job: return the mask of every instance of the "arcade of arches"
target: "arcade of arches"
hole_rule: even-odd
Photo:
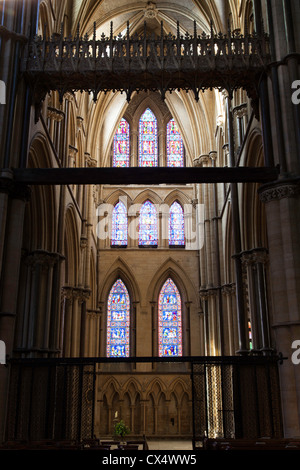
[[[39,2],[38,33],[50,35],[59,32],[63,21],[66,35],[75,33],[78,23],[82,34],[92,34],[94,21],[98,32],[108,35],[111,20],[117,34],[124,31],[129,20],[133,33],[142,31],[145,19],[150,32],[159,34],[162,20],[166,34],[175,32],[178,20],[183,34],[192,31],[194,20],[200,29],[209,33],[211,18],[216,31],[227,31],[227,18],[232,29],[241,32],[257,30],[263,18],[266,31],[273,36],[277,67],[270,72],[267,85],[267,99],[260,103],[259,113],[244,89],[236,88],[230,101],[225,91],[214,89],[200,93],[198,102],[190,92],[175,90],[162,100],[158,90],[133,92],[128,102],[125,93],[111,91],[99,92],[96,102],[88,92],[66,92],[61,100],[55,89],[46,95],[38,119],[32,106],[27,136],[23,131],[27,89],[20,78],[17,88],[13,59],[30,22],[30,2],[11,1],[2,3],[1,68],[3,79],[7,84],[7,105],[0,107],[1,181],[7,181],[10,170],[20,166],[20,155],[25,152],[26,168],[91,168],[121,166],[165,167],[170,166],[202,168],[229,167],[232,154],[237,166],[262,167],[271,153],[274,165],[280,164],[282,184],[260,188],[260,183],[238,183],[233,193],[231,183],[145,184],[103,184],[31,185],[29,194],[1,186],[1,254],[0,339],[5,341],[8,356],[19,358],[129,357],[270,355],[280,353],[287,358],[280,367],[280,385],[284,435],[300,436],[300,374],[291,359],[293,341],[300,340],[299,153],[299,113],[291,99],[291,82],[299,76],[298,54],[300,6],[298,2],[258,0],[218,0],[137,2],[85,0],[43,0]],[[183,364],[127,363],[101,364],[96,384],[95,435],[106,436],[112,433],[113,419],[116,412],[128,423],[134,435],[192,437],[192,394],[189,368]],[[8,394],[7,369],[1,366],[1,437],[5,434],[5,398]],[[21,24],[17,11],[24,2]],[[241,277],[234,267],[238,257]],[[239,298],[238,285],[242,288],[243,298]]]

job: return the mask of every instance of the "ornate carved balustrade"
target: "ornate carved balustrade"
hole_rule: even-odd
[[[33,88],[36,101],[42,100],[46,92],[54,89],[59,91],[61,98],[66,91],[82,90],[92,92],[95,100],[100,91],[116,90],[127,93],[128,101],[133,90],[159,90],[163,97],[166,92],[177,89],[193,91],[197,100],[199,96],[199,92],[212,87],[225,89],[229,92],[238,87],[244,87],[250,96],[255,97],[257,83],[262,72],[270,60],[269,43],[268,37],[264,32],[260,37],[255,33],[242,35],[238,32],[219,33],[215,34],[212,26],[210,34],[204,33],[198,34],[195,24],[193,34],[181,35],[177,24],[177,35],[164,35],[162,23],[160,36],[148,34],[146,22],[143,33],[130,36],[128,23],[126,34],[114,36],[112,23],[109,38],[103,34],[97,40],[95,24],[93,36],[80,36],[78,31],[75,38],[65,37],[61,34],[53,34],[51,38],[37,36],[26,45],[21,67]]]

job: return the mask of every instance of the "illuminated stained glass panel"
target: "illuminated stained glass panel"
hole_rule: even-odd
[[[127,212],[126,208],[123,202],[121,201],[116,204],[113,210],[112,217],[112,223],[111,246],[127,246],[128,236],[128,231]]]
[[[158,154],[157,131],[157,121],[155,116],[151,110],[147,108],[141,117],[139,123],[139,166],[144,167],[154,167],[158,166]]]
[[[156,246],[158,242],[158,231],[157,212],[155,206],[148,199],[142,206],[140,211],[139,222],[139,245],[144,246],[150,245],[151,246]]]
[[[169,218],[169,245],[174,246],[185,246],[185,238],[184,219],[184,215],[182,207],[176,200],[170,207]]]
[[[122,118],[117,129],[114,137],[113,148],[113,167],[129,167],[130,151],[130,132],[129,123],[123,118]]]
[[[180,294],[177,287],[171,278],[168,278],[161,290],[159,296],[158,312],[159,334],[159,357],[170,356],[182,356],[182,310]]]
[[[168,122],[167,127],[167,167],[184,167],[184,150],[182,138],[178,127],[174,119],[172,119]]]
[[[118,279],[111,288],[108,299],[107,306],[107,357],[129,357],[129,345],[130,323],[130,298],[126,287],[122,280]]]

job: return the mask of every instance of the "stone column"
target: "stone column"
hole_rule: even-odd
[[[272,184],[262,186],[259,191],[261,200],[265,203],[268,233],[269,265],[270,280],[273,300],[272,311],[272,322],[271,327],[274,333],[275,349],[288,359],[279,367],[281,387],[281,393],[285,436],[300,436],[300,407],[299,403],[300,389],[300,375],[296,369],[298,366],[293,364],[291,360],[292,351],[291,346],[293,341],[300,339],[300,250],[299,246],[300,232],[299,228],[300,198],[300,186],[298,178],[286,178]]]
[[[130,166],[134,167],[137,166],[138,166],[138,131],[134,129],[131,129],[130,132],[131,143],[130,154]]]
[[[224,313],[224,346],[225,344],[224,353],[226,355],[234,355],[236,350],[237,341],[236,334],[236,323],[235,319],[236,315],[235,306],[235,300],[234,296],[235,292],[235,284],[227,284],[222,286],[222,294],[225,299],[225,303],[223,311]]]
[[[159,221],[159,247],[164,248],[168,248],[169,244],[169,206],[166,204],[160,205],[158,217]]]
[[[0,324],[1,340],[5,343],[7,355],[11,357],[13,353],[15,332],[15,323],[19,285],[19,278],[21,254],[25,208],[25,204],[29,197],[29,193],[28,188],[16,185],[10,189],[10,198],[8,202],[5,226],[5,244],[4,248],[5,256],[2,263],[2,278],[0,308]],[[7,396],[9,388],[8,379],[9,381],[9,367],[0,366],[0,394],[1,398],[0,409],[0,421],[1,425],[0,432],[0,438],[4,440],[5,412],[7,405]]]
[[[41,354],[42,355],[57,352],[57,345],[54,339],[56,335],[53,333],[54,321],[58,313],[53,310],[52,300],[53,298],[53,277],[54,267],[61,262],[63,258],[60,254],[46,251],[47,250],[36,250],[25,257],[25,264],[29,272],[27,287],[26,298],[30,299],[30,303],[24,305],[21,310],[22,320],[22,338],[21,343],[17,345],[23,349],[31,355]]]
[[[203,319],[204,339],[204,355],[210,355],[209,346],[209,333],[208,314],[208,310],[207,306],[208,302],[208,295],[206,290],[204,289],[200,289],[199,295],[201,300],[203,312]]]
[[[239,348],[238,353],[243,354],[247,352],[247,342],[246,338],[244,297],[242,279],[242,268],[240,256],[241,250],[240,216],[239,211],[238,190],[237,183],[230,183],[231,200],[232,222],[232,227],[233,243],[235,252],[234,257],[235,276],[236,288],[237,314],[237,320],[239,335]],[[231,104],[231,99],[226,93],[225,97],[228,133],[229,157],[231,167],[235,166],[234,144],[233,127]]]
[[[64,286],[62,289],[63,307],[62,321],[61,330],[61,349],[63,357],[71,357],[71,325],[73,320],[72,316],[73,306],[73,298],[72,287],[68,286]]]
[[[166,133],[165,129],[160,129],[158,132],[158,166],[167,166],[166,144]]]

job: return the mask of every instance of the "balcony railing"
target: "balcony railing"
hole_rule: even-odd
[[[270,60],[269,38],[266,34],[231,32],[215,34],[212,26],[210,34],[203,32],[199,35],[195,24],[193,34],[180,35],[179,23],[177,27],[177,35],[165,34],[161,24],[161,34],[157,35],[147,32],[147,26],[145,22],[143,33],[130,35],[129,23],[124,34],[114,35],[112,23],[109,38],[103,34],[97,39],[95,24],[93,37],[79,35],[79,27],[75,37],[66,37],[61,33],[50,36],[37,36],[27,44],[21,66],[22,71],[30,80],[31,85],[42,94],[52,89],[58,90],[61,94],[71,90],[82,90],[94,93],[95,100],[100,91],[116,90],[127,93],[129,99],[133,90],[158,90],[164,95],[166,91],[172,91],[176,89],[193,90],[197,100],[200,91],[209,88],[233,89],[239,87],[245,88],[250,92],[258,78]]]

